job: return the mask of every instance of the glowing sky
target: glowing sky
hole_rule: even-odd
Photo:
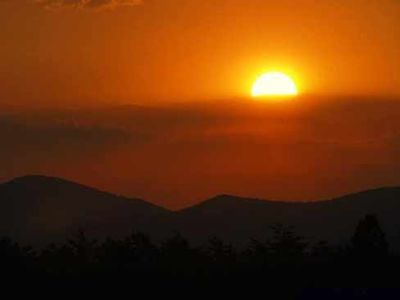
[[[173,208],[183,207],[220,193],[287,200],[314,200],[381,185],[400,185],[400,1],[393,0],[41,0],[0,0],[0,181],[27,174],[56,175],[128,196],[142,197],[158,204]],[[301,94],[291,102],[269,103],[249,100],[252,85],[259,75],[275,69],[293,78]]]
[[[0,102],[5,103],[55,104],[66,103],[121,103],[197,99],[248,95],[252,83],[257,75],[272,68],[287,72],[295,77],[300,89],[307,93],[366,94],[400,94],[400,77],[397,73],[400,68],[400,3],[396,0],[285,0],[278,1],[258,0],[179,0],[107,1],[61,0],[1,0],[0,5]]]

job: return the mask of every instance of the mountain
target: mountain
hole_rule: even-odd
[[[171,213],[165,209],[139,199],[131,199],[96,190],[73,182],[57,178],[41,176],[25,176],[0,185],[0,236],[10,236],[20,241],[32,242],[58,240],[75,233],[80,229],[86,230],[88,234],[99,237],[127,235],[148,219]]]
[[[266,238],[271,231],[271,225],[280,224],[294,227],[296,232],[310,239],[324,239],[336,242],[348,241],[354,231],[359,220],[367,214],[376,214],[383,228],[392,244],[400,249],[400,188],[379,188],[381,189],[370,190],[330,200],[315,202],[285,202],[269,201],[237,197],[228,195],[221,195],[179,212],[174,225],[186,236],[193,236],[201,240],[210,235],[220,236],[229,241],[242,243],[252,237],[260,239]]]
[[[265,239],[271,232],[271,225],[278,224],[293,226],[296,232],[310,239],[323,239],[334,242],[347,242],[352,235],[359,220],[367,214],[376,214],[392,246],[400,251],[400,188],[383,188],[365,191],[330,200],[315,202],[280,202],[239,197],[228,195],[220,195],[194,206],[175,212],[154,205],[140,199],[131,199],[96,190],[67,180],[42,176],[25,176],[0,185],[0,236],[9,236],[19,241],[35,244],[52,241],[60,241],[82,229],[92,236],[99,238],[124,236],[135,230],[146,232],[158,239],[171,235],[174,231],[178,231],[195,243],[202,243],[213,235],[238,245],[248,242],[250,238]]]

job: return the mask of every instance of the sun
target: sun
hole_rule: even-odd
[[[281,72],[269,72],[262,75],[254,82],[251,93],[253,97],[287,97],[294,96],[298,95],[298,90],[296,84],[292,78],[285,74]]]

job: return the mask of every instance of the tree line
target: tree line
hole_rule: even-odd
[[[51,283],[57,286],[72,285],[85,286],[115,283],[133,285],[138,290],[156,286],[160,290],[191,288],[203,291],[216,288],[222,291],[231,291],[237,289],[256,289],[267,286],[271,288],[286,286],[287,288],[279,291],[289,293],[299,289],[336,286],[372,286],[379,287],[400,285],[396,276],[390,275],[400,267],[400,256],[390,253],[387,241],[376,216],[367,214],[359,223],[350,237],[348,245],[333,245],[326,241],[312,242],[296,234],[293,228],[281,225],[272,226],[273,235],[265,240],[250,240],[245,249],[238,249],[216,237],[210,237],[207,243],[201,246],[193,246],[181,235],[177,233],[159,243],[154,242],[148,235],[136,232],[122,239],[109,239],[99,242],[87,236],[84,231],[80,231],[73,237],[62,244],[51,244],[40,250],[22,246],[8,238],[1,238],[0,243],[0,273],[10,281]]]

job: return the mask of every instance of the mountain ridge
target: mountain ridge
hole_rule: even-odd
[[[23,241],[28,240],[46,240],[51,236],[64,236],[73,234],[79,228],[83,228],[89,232],[100,237],[111,235],[119,236],[128,234],[133,228],[138,227],[148,219],[160,215],[165,215],[172,212],[141,199],[123,197],[88,187],[84,185],[60,178],[38,175],[29,175],[16,178],[0,185],[0,235],[11,236]]]
[[[60,177],[56,177],[43,175],[25,175],[23,176],[17,177],[5,182],[0,183],[0,187],[3,185],[12,185],[12,184],[28,186],[32,187],[36,184],[46,183],[47,184],[51,184],[53,187],[57,185],[62,186],[68,185],[68,186],[77,188],[78,187],[84,190],[118,197],[123,198],[127,200],[138,200],[143,201],[151,205],[157,206],[157,205],[139,198],[133,198],[106,191],[96,188],[71,180],[65,179]]]
[[[141,231],[149,234],[156,238],[164,238],[176,232],[181,233],[195,243],[202,243],[211,236],[218,236],[230,242],[242,244],[252,238],[262,239],[270,233],[271,226],[277,223],[294,227],[300,234],[311,238],[342,242],[349,239],[358,221],[367,214],[377,214],[389,239],[400,247],[400,187],[385,187],[371,189],[321,201],[303,202],[275,201],[221,194],[182,210],[174,211],[155,205],[142,199],[123,197],[60,178],[40,175],[28,175],[15,178],[0,185],[0,236],[10,236],[18,240],[31,242],[36,240],[45,242],[64,239],[82,227],[97,238],[126,236],[133,231]]]
[[[366,194],[383,192],[394,191],[400,192],[400,186],[384,186],[382,187],[377,187],[350,193],[340,196],[310,201],[292,201],[274,200],[266,198],[253,197],[239,196],[231,194],[219,194],[210,198],[188,207],[178,210],[177,212],[189,210],[196,207],[212,204],[216,202],[224,202],[228,203],[231,201],[241,201],[249,203],[259,203],[257,202],[272,204],[291,205],[304,204],[302,205],[324,204],[332,202],[340,201],[355,197],[361,196]]]

